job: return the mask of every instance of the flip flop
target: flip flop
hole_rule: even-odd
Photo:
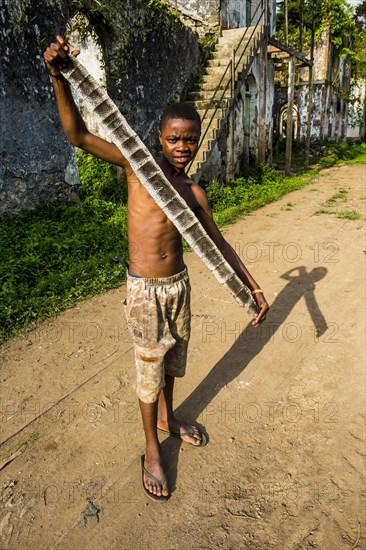
[[[166,480],[167,479],[165,475],[160,480],[154,476],[154,475],[147,471],[145,467],[144,468],[145,455],[141,455],[141,462],[142,480],[142,484],[144,491],[148,497],[155,501],[167,501],[170,497],[170,495],[166,496],[163,495],[159,496],[152,493],[151,494],[145,486],[144,481],[144,474],[162,487]]]
[[[172,432],[157,428],[161,433],[167,434],[181,440],[182,442],[190,444],[193,447],[204,447],[207,443],[207,438],[205,434],[197,428],[199,433],[200,439],[200,444],[198,445],[194,445],[182,439],[183,436],[186,436],[195,437],[196,434],[192,431],[185,432],[181,433]]]

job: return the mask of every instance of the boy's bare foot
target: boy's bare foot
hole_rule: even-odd
[[[206,443],[206,438],[204,435],[196,426],[184,423],[173,417],[166,421],[159,419],[157,427],[161,431],[169,434],[180,439],[185,442],[197,447],[204,446]]]
[[[146,450],[146,455],[142,456],[143,476],[143,483],[146,490],[148,492],[156,497],[160,497],[163,499],[169,497],[169,492],[167,479],[162,466],[160,454],[150,453]]]

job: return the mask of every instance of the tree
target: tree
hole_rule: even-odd
[[[314,28],[315,32],[315,41],[319,39],[326,27],[329,28],[331,35],[331,41],[334,47],[341,51],[343,47],[349,48],[352,43],[356,29],[356,24],[353,9],[346,0],[304,0],[303,5],[303,18],[304,26],[303,41],[304,49],[309,49],[311,41],[311,29]],[[297,0],[289,0],[288,5],[288,17],[289,43],[296,48],[300,48],[300,30],[299,26],[301,3]],[[284,40],[284,10],[282,4],[277,16],[277,25],[278,31],[277,35],[280,40]],[[366,0],[362,3],[366,5]]]

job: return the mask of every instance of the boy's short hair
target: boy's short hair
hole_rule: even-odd
[[[163,128],[167,120],[174,118],[179,118],[191,120],[196,122],[201,129],[201,120],[199,115],[197,111],[194,106],[188,103],[175,103],[166,107],[162,113],[159,126],[160,130]]]

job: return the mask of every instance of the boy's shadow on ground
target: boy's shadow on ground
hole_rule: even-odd
[[[320,337],[327,329],[327,323],[318,305],[314,294],[315,284],[326,276],[328,270],[323,267],[316,267],[308,274],[305,266],[299,266],[287,272],[280,276],[289,282],[278,295],[272,304],[266,320],[260,328],[256,329],[249,323],[231,347],[212,369],[197,387],[178,408],[175,412],[178,417],[190,422],[196,421],[200,415],[223,387],[238,377],[269,341],[273,341],[274,335],[284,323],[286,319],[299,300],[304,296],[316,336]],[[181,442],[175,438],[170,437],[162,443],[163,454],[167,466],[170,490],[174,490],[177,476],[178,458]],[[300,327],[300,331],[312,328],[310,322],[304,327]],[[291,322],[291,327],[298,327],[299,323]],[[287,341],[295,341],[289,336]],[[192,452],[198,451],[192,448]],[[298,274],[294,274],[297,270]]]

